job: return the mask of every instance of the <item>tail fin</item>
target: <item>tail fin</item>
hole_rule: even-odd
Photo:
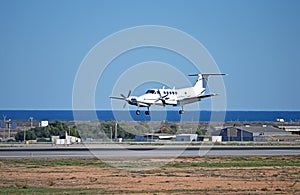
[[[187,76],[198,76],[198,78],[194,86],[194,90],[196,93],[197,94],[202,94],[205,90],[207,86],[208,77],[211,76],[221,76],[226,75],[228,74],[220,73],[214,73],[210,74],[191,74]]]

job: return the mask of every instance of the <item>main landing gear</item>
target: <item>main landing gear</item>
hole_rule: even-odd
[[[184,111],[182,106],[180,111],[179,109],[179,114],[184,114]]]
[[[149,110],[145,111],[145,115],[150,115],[149,106],[147,109]],[[179,109],[179,114],[184,114],[184,111],[182,106],[180,111]],[[140,115],[141,113],[142,112],[138,109],[137,111],[136,109],[136,115]]]
[[[150,115],[149,107],[146,108],[149,110],[145,111],[145,115]],[[136,115],[140,115],[141,113],[139,109],[137,110],[136,111]]]

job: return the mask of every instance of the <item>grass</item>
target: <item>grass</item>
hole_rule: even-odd
[[[287,159],[283,157],[265,157],[267,158],[259,157],[227,157],[220,160],[214,159],[214,157],[209,157],[204,159],[204,161],[199,162],[195,161],[189,162],[190,161],[180,162],[175,161],[167,164],[160,164],[160,162],[153,162],[149,161],[145,162],[132,162],[132,166],[129,162],[125,162],[126,166],[131,166],[137,167],[136,163],[141,167],[146,166],[153,166],[164,165],[165,168],[170,167],[177,168],[200,167],[214,167],[218,168],[235,167],[251,167],[274,166],[300,166],[300,158],[296,157],[293,159]],[[20,166],[25,166],[28,168],[54,167],[59,166],[89,166],[106,167],[110,167],[108,164],[98,159],[44,159],[5,159],[0,161],[5,164],[11,164],[17,167]]]
[[[287,189],[279,186],[274,189],[268,186],[264,186],[257,189],[238,189],[230,183],[227,184],[234,187],[226,189],[218,185],[213,188],[197,189],[163,189],[159,190],[127,189],[117,189],[111,188],[107,189],[102,186],[98,186],[101,188],[92,188],[97,184],[107,184],[101,178],[94,176],[86,177],[85,183],[93,185],[90,189],[87,185],[75,186],[72,188],[61,188],[55,185],[63,180],[73,179],[75,183],[77,177],[72,175],[64,178],[61,176],[48,179],[43,187],[34,187],[25,180],[3,180],[6,178],[2,178],[2,182],[7,186],[0,186],[0,194],[142,194],[151,193],[149,194],[172,193],[179,194],[186,193],[197,194],[214,193],[218,194],[224,192],[228,194],[239,192],[239,193],[260,192],[266,193],[275,192],[281,193],[286,192],[291,193],[295,193],[293,186]],[[156,174],[158,178],[160,176],[177,177],[176,171],[172,170],[170,173],[167,168],[183,168],[186,174],[184,177],[190,177],[189,171],[194,171],[187,168],[201,167],[205,168],[248,167],[259,167],[268,166],[277,169],[278,166],[282,167],[287,166],[300,166],[300,156],[299,156],[250,157],[240,156],[242,157],[205,157],[192,159],[190,158],[180,158],[166,165],[160,169],[148,170],[132,172],[132,177],[136,176],[140,177],[139,182],[143,182],[144,178],[151,174]],[[7,159],[3,160],[0,160],[0,166],[5,163],[17,167],[24,167],[32,169],[41,168],[60,166],[80,166],[83,170],[85,166],[93,166],[106,168],[110,166],[98,159]],[[110,177],[120,178],[121,177],[128,177],[128,174],[113,172]],[[298,182],[297,172],[295,172],[296,175],[292,176],[290,171],[285,171],[289,178],[295,177],[295,179],[289,179],[294,182]],[[146,161],[145,163],[156,165],[157,161]],[[273,177],[285,176],[282,174],[278,173],[274,173]],[[173,180],[166,180],[165,183],[169,183]],[[214,177],[220,176],[217,173]],[[39,172],[42,170],[35,170]],[[259,178],[263,179],[265,176]]]
[[[58,188],[54,188],[30,187],[23,188],[21,187],[2,187],[4,186],[0,187],[0,194],[97,194],[105,192],[105,190],[103,189],[82,189],[70,188],[64,189]]]
[[[173,189],[151,190],[117,190],[97,188],[89,188],[83,189],[79,188],[69,188],[65,189],[57,188],[48,188],[32,187],[24,189],[15,188],[7,187],[0,187],[0,194],[73,194],[75,195],[80,194],[80,195],[87,194],[161,194],[159,193],[168,194],[182,194],[180,193],[189,194],[198,194],[215,193],[220,194],[225,193],[234,193],[238,192],[239,194],[243,192],[246,194],[249,194],[249,192],[256,193],[258,193],[256,189],[248,189],[248,190],[236,188],[232,189],[225,189],[218,187],[206,189]],[[259,190],[266,193],[268,190],[267,188],[263,188]],[[280,193],[282,189],[276,189],[276,191]],[[293,193],[293,189],[286,192]]]
[[[93,188],[89,188],[83,189],[79,188],[68,188],[64,189],[60,188],[46,188],[36,187],[20,188],[4,187],[0,187],[0,194],[76,194],[111,194],[147,194],[168,193],[166,194],[173,193],[177,194],[184,193],[190,193],[195,194],[211,192],[234,192],[238,191],[241,192],[244,190],[240,189],[223,189],[218,187],[209,189],[176,189],[148,190],[115,190],[111,189]],[[262,189],[262,191],[266,191],[264,190]]]
[[[211,167],[217,168],[238,167],[252,167],[273,166],[300,166],[300,160],[299,158],[295,159],[275,158],[269,158],[249,157],[250,158],[242,157],[230,157],[232,158],[228,158],[228,160],[223,162],[215,162],[211,160],[210,161],[198,162],[175,162],[167,164],[165,167],[181,168],[196,167]]]
[[[4,160],[0,160],[0,162],[5,163],[13,164],[17,166],[20,165],[24,166],[24,165],[28,168],[34,168],[47,167],[66,166],[93,166],[104,167],[108,167],[108,165],[104,162],[98,159],[6,159]]]
[[[216,186],[215,188],[199,189],[178,189],[146,190],[118,190],[98,188],[84,188],[86,189],[78,188],[50,188],[32,187],[24,188],[4,187],[0,187],[0,194],[75,194],[73,195],[81,194],[79,195],[88,194],[161,194],[159,193],[168,194],[182,194],[180,193],[189,194],[198,194],[215,193],[219,194],[226,193],[231,193],[238,192],[240,195],[243,191],[246,195],[250,192],[254,193],[258,193],[259,190],[265,193],[270,190],[268,188],[264,188],[258,189],[246,189],[248,190],[236,188],[232,189],[226,189]],[[277,187],[276,192],[280,193],[283,191]],[[292,190],[288,190],[285,192],[292,193],[296,193]]]

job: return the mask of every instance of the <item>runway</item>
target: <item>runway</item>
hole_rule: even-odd
[[[58,158],[56,159],[65,158],[92,158],[96,157],[100,159],[113,159],[136,158],[165,158],[188,157],[211,156],[267,156],[290,155],[300,155],[300,146],[180,146],[172,146],[168,145],[164,146],[136,146],[111,144],[113,145],[78,147],[70,147],[66,146],[62,147],[18,147],[0,148],[0,159],[7,158]]]

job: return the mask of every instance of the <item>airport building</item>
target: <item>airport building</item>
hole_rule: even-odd
[[[197,141],[198,137],[198,135],[196,134],[178,134],[180,135],[176,135],[176,141],[180,141],[187,142]]]
[[[58,145],[68,145],[76,143],[80,143],[81,141],[81,139],[77,137],[71,136],[68,135],[67,132],[62,133],[60,136],[51,136],[52,143]]]
[[[166,141],[171,140],[176,138],[176,135],[164,134],[146,134],[144,135],[137,135],[135,136],[135,140],[139,142],[148,142],[163,141],[163,140]]]
[[[165,141],[172,141],[187,142],[198,141],[198,135],[196,134],[180,134],[176,135],[166,134],[146,134],[144,135],[136,135],[135,140],[135,141],[142,142],[148,142]]]
[[[264,126],[252,126],[246,125],[248,126],[244,126],[234,127],[236,126],[231,127],[227,127],[212,133],[212,136],[220,136],[222,137],[222,141],[268,141],[264,138],[267,136],[285,136],[291,135],[291,132],[288,132],[282,129],[277,128],[270,126],[262,125]]]

